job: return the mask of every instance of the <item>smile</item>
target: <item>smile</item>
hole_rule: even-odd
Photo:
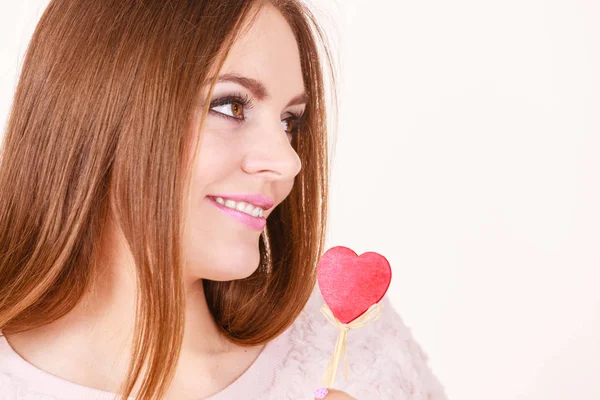
[[[263,211],[260,207],[255,207],[249,204],[241,202],[235,202],[231,200],[225,200],[220,198],[224,204],[222,204],[217,200],[211,197],[206,198],[223,213],[235,219],[245,225],[256,230],[262,230],[266,224],[266,218],[262,217]],[[250,214],[246,211],[250,210]]]

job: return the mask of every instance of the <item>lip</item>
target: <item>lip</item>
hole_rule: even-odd
[[[216,194],[207,196],[213,200],[217,197],[221,197],[224,199],[229,199],[238,202],[243,202],[252,204],[261,208],[265,211],[269,209],[274,206],[274,201],[270,198],[264,196],[260,194]]]
[[[267,221],[265,217],[255,217],[238,210],[229,208],[219,203],[214,199],[208,196],[207,195],[207,199],[212,203],[222,212],[230,216],[245,225],[256,230],[262,230],[265,226]]]

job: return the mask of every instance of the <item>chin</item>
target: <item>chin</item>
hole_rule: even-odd
[[[256,270],[257,266],[253,268],[247,268],[243,270],[214,270],[209,273],[203,273],[202,276],[199,276],[199,279],[205,279],[213,281],[231,281],[235,280],[244,279],[252,275]]]
[[[233,254],[228,254],[229,257],[223,257],[210,263],[201,263],[207,267],[199,268],[193,268],[192,275],[200,279],[206,279],[214,281],[228,281],[244,279],[252,275],[258,268],[260,264],[260,253],[257,251],[255,255],[246,255],[243,257],[232,257]]]

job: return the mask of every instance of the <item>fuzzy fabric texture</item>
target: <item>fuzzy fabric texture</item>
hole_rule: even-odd
[[[347,342],[348,382],[344,378],[344,358],[340,361],[334,388],[346,392],[358,400],[447,400],[444,389],[428,365],[428,357],[417,343],[386,295],[380,302],[384,307],[381,317],[362,328],[349,330]],[[302,313],[287,330],[273,341],[277,345],[267,345],[256,363],[230,386],[205,400],[304,400],[313,399],[315,390],[321,386],[321,381],[334,350],[339,331],[326,318],[319,309],[325,303],[317,286],[314,292]],[[15,375],[10,368],[15,356],[5,357],[11,350],[4,345],[5,358],[0,350],[0,400],[63,400],[62,394],[75,389],[75,384],[56,378],[42,388],[33,389],[34,374],[23,376]],[[85,398],[75,397],[81,400],[92,400],[108,398],[91,394]],[[33,371],[30,366],[26,370]]]
[[[344,357],[340,361],[334,388],[345,392],[359,400],[447,400],[444,388],[428,366],[428,357],[413,338],[411,333],[385,295],[380,303],[384,308],[381,317],[361,328],[349,330],[347,340],[348,382],[344,378]],[[262,398],[272,400],[305,400],[311,397],[308,388],[313,387],[318,388],[334,350],[339,330],[328,321],[320,310],[324,301],[317,287],[304,310],[289,330],[289,339],[293,345],[281,368],[276,373],[275,386]]]

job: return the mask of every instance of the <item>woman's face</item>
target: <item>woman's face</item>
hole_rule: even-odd
[[[201,133],[197,127],[193,135],[201,137],[198,153],[193,169],[184,240],[187,279],[204,278],[217,281],[225,281],[245,278],[256,270],[260,261],[259,238],[268,217],[275,207],[287,197],[301,168],[301,161],[290,142],[299,123],[297,117],[302,116],[305,106],[303,80],[297,43],[289,25],[273,6],[265,6],[252,26],[234,45],[219,74],[224,80],[216,84],[212,97],[206,100],[212,104]],[[220,204],[212,197],[221,193],[226,203],[227,196],[253,194],[258,194],[272,200],[272,206],[265,205],[261,218],[223,207],[233,203]],[[258,199],[249,201],[256,205]],[[236,201],[235,207],[243,207]]]

